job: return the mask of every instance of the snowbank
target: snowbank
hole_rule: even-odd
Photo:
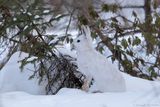
[[[35,78],[31,80],[28,80],[29,78],[33,73],[33,68],[34,68],[32,64],[29,64],[25,67],[23,72],[22,73],[20,69],[19,66],[20,68],[20,63],[17,62],[19,61],[28,55],[25,53],[21,53],[21,55],[20,56],[20,52],[16,52],[11,58],[4,68],[0,71],[0,93],[12,91],[22,91],[32,94],[45,94],[45,90],[44,85],[38,85],[38,80],[39,79]]]

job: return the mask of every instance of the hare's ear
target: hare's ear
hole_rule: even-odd
[[[92,40],[91,33],[89,26],[86,26],[82,25],[82,29],[83,29],[86,37],[88,41],[92,44]]]

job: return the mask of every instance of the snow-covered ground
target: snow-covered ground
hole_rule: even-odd
[[[87,93],[77,89],[69,89],[65,88],[61,89],[57,95],[33,95],[23,92],[12,92],[4,93],[0,95],[0,107],[160,107],[160,96],[158,96],[158,92],[157,94],[158,88],[156,91],[156,85],[148,81],[143,80],[130,77],[132,79],[128,79],[132,84],[131,83],[128,87],[128,91],[127,92],[117,93]]]
[[[118,92],[94,93],[86,92],[76,89],[70,89],[64,88],[59,91],[56,95],[41,95],[45,93],[45,91],[43,85],[39,86],[37,85],[38,83],[36,79],[30,80],[28,80],[28,78],[31,73],[28,71],[20,72],[17,61],[16,60],[20,57],[16,57],[20,54],[16,53],[7,64],[7,66],[0,71],[0,75],[1,79],[0,82],[0,107],[160,107],[160,81],[150,81],[133,77],[123,73],[124,78],[125,78],[127,90],[126,92]],[[27,67],[31,68],[31,65]],[[24,55],[21,56],[25,56],[25,53]]]

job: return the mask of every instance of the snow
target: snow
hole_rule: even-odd
[[[44,88],[42,85],[38,87],[37,81],[36,79],[30,80],[28,80],[28,77],[31,73],[28,71],[20,72],[19,68],[18,67],[19,65],[16,60],[18,60],[27,55],[27,54],[23,53],[20,58],[18,53],[16,53],[7,64],[7,65],[0,73],[1,77],[3,77],[0,81],[0,92],[1,90],[0,97],[0,107],[160,107],[160,81],[150,81],[130,76],[130,75],[123,73],[122,74],[126,82],[126,92],[113,92],[97,93],[85,92],[79,89],[73,89],[63,88],[55,95],[41,95],[39,94],[44,94]],[[31,68],[31,65],[27,67],[25,69],[29,67]],[[36,95],[33,94],[38,94]]]
[[[123,73],[123,77],[125,78],[127,91],[137,92],[142,91],[142,92],[145,91],[152,91],[150,90],[157,91],[152,89],[156,89],[160,88],[160,81],[151,81],[135,77],[133,77],[127,74]]]
[[[157,93],[154,93],[155,91],[152,86],[151,83],[156,83],[155,87],[159,87],[160,83],[153,82],[141,79],[134,78],[125,74],[125,76],[124,76],[126,80],[129,80],[127,84],[131,83],[128,87],[127,91],[125,92],[113,93],[115,92],[97,93],[87,93],[78,89],[72,89],[62,88],[57,95],[33,95],[23,92],[12,92],[4,93],[0,95],[0,107],[160,107],[160,96],[157,95]],[[138,88],[139,84],[146,87],[144,87]],[[136,93],[132,88],[137,88]],[[151,90],[149,90],[145,88],[149,86]],[[133,87],[130,87],[130,85],[133,85]]]
[[[31,80],[28,80],[29,78],[33,73],[32,69],[33,70],[34,70],[33,67],[34,69],[33,65],[30,64],[25,67],[23,72],[21,71],[19,67],[20,67],[20,63],[17,62],[19,61],[27,56],[27,54],[25,53],[16,52],[11,58],[4,68],[0,71],[0,93],[12,91],[23,91],[27,92],[31,94],[45,94],[45,90],[44,85],[38,85],[38,80],[39,79],[35,78]]]

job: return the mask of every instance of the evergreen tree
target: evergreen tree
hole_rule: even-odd
[[[75,87],[80,88],[83,82],[82,75],[77,71],[76,64],[71,61],[72,58],[67,57],[60,53],[58,55],[56,52],[58,45],[68,43],[72,43],[72,35],[68,31],[79,29],[81,25],[86,25],[90,26],[92,33],[92,38],[97,41],[96,48],[99,52],[103,53],[108,48],[112,54],[108,57],[111,58],[113,62],[116,60],[119,62],[119,69],[133,76],[137,76],[143,78],[149,79],[151,80],[160,76],[159,72],[160,68],[160,54],[159,50],[160,46],[160,38],[159,34],[160,20],[160,16],[158,12],[159,6],[159,0],[144,0],[144,5],[121,5],[121,3],[110,3],[94,0],[50,0],[46,1],[40,0],[0,0],[0,54],[7,53],[5,57],[2,61],[0,65],[0,69],[2,69],[10,58],[16,51],[20,51],[28,53],[28,57],[21,61],[22,65],[22,70],[24,66],[29,63],[33,63],[36,65],[34,74],[31,78],[37,75],[40,77],[40,81],[47,77],[48,83],[46,87],[48,93],[54,94],[62,87]],[[132,9],[132,19],[128,18],[125,14],[120,14],[125,9]],[[53,34],[47,34],[51,28],[52,32],[58,30],[62,31],[64,29],[65,33],[61,35]],[[140,18],[140,14],[135,9],[140,9],[144,10],[144,18]],[[107,16],[109,12],[113,14],[111,17],[107,18],[102,17],[102,14]],[[33,56],[37,57],[30,61],[27,59]],[[57,88],[55,89],[57,82],[54,81],[61,81]],[[69,84],[69,81],[72,81],[72,84]],[[73,81],[77,81],[74,84]],[[144,56],[142,56],[142,52]],[[52,68],[56,67],[56,69]]]

